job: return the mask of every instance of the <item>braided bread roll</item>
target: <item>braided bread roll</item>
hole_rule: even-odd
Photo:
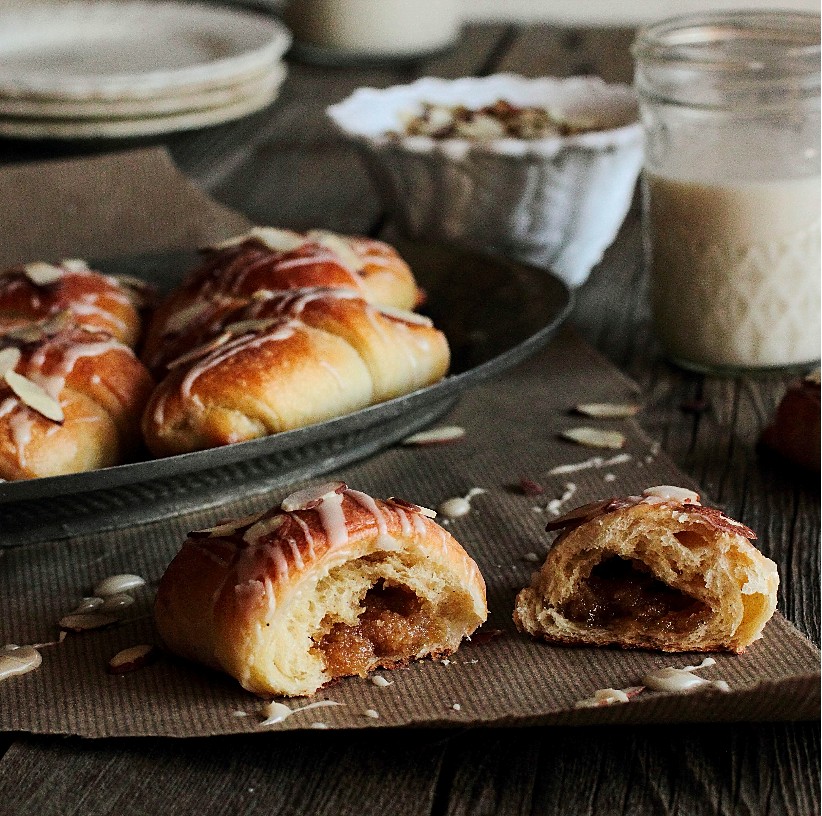
[[[25,326],[0,338],[0,479],[11,480],[68,474],[117,464],[132,454],[140,445],[139,416],[153,386],[151,376],[129,347],[105,334],[76,326],[67,318]]]
[[[206,250],[203,264],[191,272],[187,280],[158,307],[148,328],[143,359],[153,368],[167,338],[184,328],[199,311],[204,303],[226,301],[231,305],[238,300],[245,301],[259,290],[284,290],[303,287],[342,287],[353,290],[369,301],[404,309],[412,309],[421,301],[421,295],[410,269],[395,250],[383,242],[361,237],[345,237],[322,231],[312,231],[304,234],[272,228],[255,228],[248,233]]]
[[[433,512],[394,498],[383,502],[336,482],[296,493],[266,513],[190,534],[161,579],[155,606],[155,619],[159,633],[167,648],[176,654],[228,673],[248,690],[261,695],[308,695],[340,676],[365,675],[377,668],[392,668],[426,656],[450,655],[487,617],[485,586],[476,564],[450,534],[426,516]]]
[[[39,262],[22,265],[0,272],[0,334],[40,320],[51,318],[63,312],[69,312],[77,323],[93,330],[105,331],[121,342],[133,348],[136,344],[140,335],[141,323],[133,288],[122,285],[117,279],[92,271],[83,260],[65,260],[56,265]]]
[[[755,533],[717,510],[700,504],[698,495],[681,487],[661,486],[645,490],[643,496],[606,500],[581,507],[548,524],[548,529],[562,529],[533,583],[517,595],[514,621],[520,630],[552,642],[655,649],[667,652],[724,650],[739,653],[759,637],[775,610],[779,580],[776,565],[749,543]]]
[[[276,293],[265,292],[241,309],[221,313],[215,321],[184,339],[181,347],[213,337],[170,363],[170,372],[153,393],[143,418],[143,434],[152,453],[162,456],[243,441],[327,420],[436,382],[445,375],[450,361],[446,337],[418,314],[372,305],[348,290],[310,289]]]

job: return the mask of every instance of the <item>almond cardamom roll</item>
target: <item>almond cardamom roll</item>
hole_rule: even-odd
[[[201,343],[168,364],[169,372],[154,392],[142,420],[145,439],[154,455],[167,455],[239,442],[324,421],[426,386],[444,377],[450,360],[446,337],[422,317],[414,313],[372,305],[348,290],[311,289],[277,293],[260,292],[247,306],[213,317],[172,350],[178,351],[194,343]]]
[[[22,265],[0,272],[0,333],[24,326],[30,323],[53,317],[62,312],[69,312],[76,323],[92,330],[107,332],[119,341],[133,348],[139,339],[141,328],[139,304],[134,301],[145,293],[112,277],[91,270],[84,261],[75,259],[53,264],[38,262]],[[140,284],[147,291],[147,284]]]
[[[130,348],[109,335],[73,325],[71,316],[62,312],[62,316],[6,333],[0,340],[0,478],[12,480],[61,475],[105,467],[123,462],[140,447],[139,419],[153,385],[152,377]]]
[[[435,513],[400,499],[379,500],[336,482],[297,492],[267,512],[190,534],[161,579],[155,606],[155,621],[162,640],[169,651],[232,675],[245,689],[261,695],[309,695],[336,678],[366,675],[377,668],[390,669],[427,656],[444,656],[453,652],[487,617],[485,584],[475,563],[451,535],[430,518]]]
[[[741,652],[759,637],[775,610],[779,580],[776,566],[748,541],[756,537],[748,527],[701,503],[696,493],[673,485],[646,489],[642,496],[606,500],[580,507],[549,523],[548,530],[561,529],[541,570],[517,597],[514,620],[520,630],[551,642],[654,649],[667,652],[720,651]]]

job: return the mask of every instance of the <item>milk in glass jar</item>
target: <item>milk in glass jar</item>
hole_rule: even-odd
[[[686,368],[723,374],[749,370],[803,366],[820,358],[820,16],[789,12],[738,12],[672,19],[641,31],[634,45],[635,79],[646,138],[646,155],[643,177],[645,246],[650,269],[651,302],[656,330],[668,357]]]

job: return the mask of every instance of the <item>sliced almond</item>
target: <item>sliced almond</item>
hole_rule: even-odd
[[[560,437],[569,441],[585,446],[597,448],[620,449],[626,445],[627,439],[622,433],[615,431],[608,431],[596,428],[582,427],[569,429],[560,433]]]
[[[330,250],[337,255],[344,265],[352,271],[357,272],[363,268],[364,262],[351,247],[347,240],[339,235],[325,230],[313,230],[307,233],[306,237],[311,240]]]
[[[75,273],[80,273],[89,271],[89,267],[86,261],[82,259],[65,259],[61,261],[60,265],[65,271]]]
[[[109,575],[94,586],[94,595],[98,597],[107,598],[111,596],[118,595],[143,586],[146,584],[145,578],[139,575],[128,573]]]
[[[163,327],[163,335],[181,332],[187,328],[193,322],[213,308],[210,301],[198,301],[172,314]]]
[[[168,363],[166,367],[170,370],[197,360],[207,356],[233,338],[230,332],[224,332],[211,340],[185,353]]]
[[[108,668],[111,673],[118,674],[127,673],[141,668],[149,663],[156,656],[156,650],[154,646],[149,644],[141,644],[124,649],[113,656],[108,663]]]
[[[224,331],[229,333],[233,336],[238,336],[243,334],[261,332],[281,321],[277,318],[260,318],[258,319],[251,319],[233,322],[224,327]]]
[[[660,485],[647,488],[642,492],[643,497],[656,497],[668,501],[673,501],[683,503],[700,504],[700,495],[692,490],[676,486],[668,485]]]
[[[31,282],[38,286],[46,286],[54,283],[61,279],[63,274],[63,270],[57,266],[43,262],[35,262],[24,265],[23,269],[26,276]]]
[[[402,440],[401,444],[407,446],[425,446],[451,443],[465,437],[465,428],[458,426],[441,426],[416,433]]]
[[[343,482],[329,482],[298,491],[286,497],[281,504],[281,509],[286,512],[309,509],[316,506],[327,498],[345,491],[348,486]]]
[[[4,376],[9,371],[13,371],[17,365],[21,357],[21,353],[19,349],[12,347],[1,349],[0,352],[0,376]]]
[[[51,396],[37,384],[9,369],[4,375],[5,381],[16,395],[28,406],[50,420],[60,423],[64,422],[64,414],[59,402]]]
[[[574,408],[575,413],[594,418],[610,419],[627,418],[635,416],[640,412],[641,406],[633,404],[599,403],[578,404]]]
[[[389,497],[386,501],[403,509],[418,513],[429,518],[436,518],[437,512],[432,509],[394,497]]]
[[[58,624],[61,629],[73,632],[81,632],[93,630],[111,626],[118,622],[118,618],[112,615],[107,615],[94,612],[71,614],[65,616],[60,619]]]
[[[429,327],[433,326],[433,321],[429,318],[414,312],[393,307],[381,305],[377,307],[379,313],[387,317],[411,324]]]
[[[265,515],[265,511],[236,519],[223,522],[210,528],[206,528],[189,532],[189,536],[198,537],[219,537],[232,534],[238,530],[252,525],[261,519]]]
[[[249,232],[229,238],[211,247],[216,250],[226,249],[243,244],[250,240],[257,240],[271,250],[278,252],[287,252],[295,250],[306,243],[306,238],[299,233],[288,230],[270,227],[254,227]]]
[[[804,381],[811,384],[820,385],[822,381],[819,367],[809,373],[804,377]]]

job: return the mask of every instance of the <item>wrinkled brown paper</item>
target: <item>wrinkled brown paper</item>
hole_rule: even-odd
[[[701,690],[685,694],[642,693],[628,703],[593,709],[574,709],[574,704],[600,688],[634,686],[652,668],[700,663],[701,656],[550,646],[517,633],[510,618],[515,596],[545,555],[552,536],[544,532],[548,502],[573,489],[568,507],[608,496],[635,493],[652,484],[694,485],[655,446],[633,419],[607,422],[627,434],[629,461],[552,476],[552,468],[601,454],[556,438],[558,432],[579,422],[566,414],[570,406],[585,402],[630,402],[634,386],[570,332],[563,332],[544,352],[502,379],[472,390],[443,422],[464,426],[467,435],[458,443],[421,448],[395,447],[322,479],[339,479],[379,497],[394,495],[431,507],[478,486],[487,492],[473,498],[471,514],[450,522],[449,529],[478,562],[488,585],[490,617],[483,631],[446,661],[422,661],[406,669],[379,673],[391,682],[380,688],[368,679],[346,679],[314,697],[342,704],[302,711],[269,728],[373,728],[414,725],[567,724],[811,719],[819,714],[819,651],[778,613],[763,636],[741,656],[721,655],[700,676],[728,681],[731,691]],[[225,676],[165,655],[135,672],[116,676],[105,670],[109,659],[124,647],[157,642],[149,612],[156,584],[187,530],[269,506],[281,498],[281,493],[133,528],[0,552],[0,643],[34,644],[55,639],[57,621],[106,575],[129,571],[146,577],[149,585],[134,592],[136,603],[124,611],[122,624],[107,630],[69,635],[63,643],[42,648],[43,664],[37,671],[2,682],[1,729],[95,737],[158,735],[183,737],[260,731],[264,704]],[[45,246],[23,230],[20,246],[3,246],[6,261],[25,257],[99,255],[202,243],[241,229],[245,220],[215,204],[189,186],[160,151],[143,151],[109,158],[55,164],[50,167],[68,196],[73,181],[98,174],[105,189],[120,190],[120,221],[98,232],[88,220],[100,216],[90,194],[75,210],[77,223],[66,223]],[[153,214],[144,198],[132,224],[129,197],[117,180],[159,173],[164,178],[164,192]],[[17,167],[1,171],[23,190],[27,174],[42,183],[49,169]],[[518,487],[523,475],[545,488],[542,495],[526,497]],[[46,212],[47,203],[30,204],[29,213]],[[130,195],[145,195],[145,187],[135,184]],[[309,701],[286,701],[294,709]]]

